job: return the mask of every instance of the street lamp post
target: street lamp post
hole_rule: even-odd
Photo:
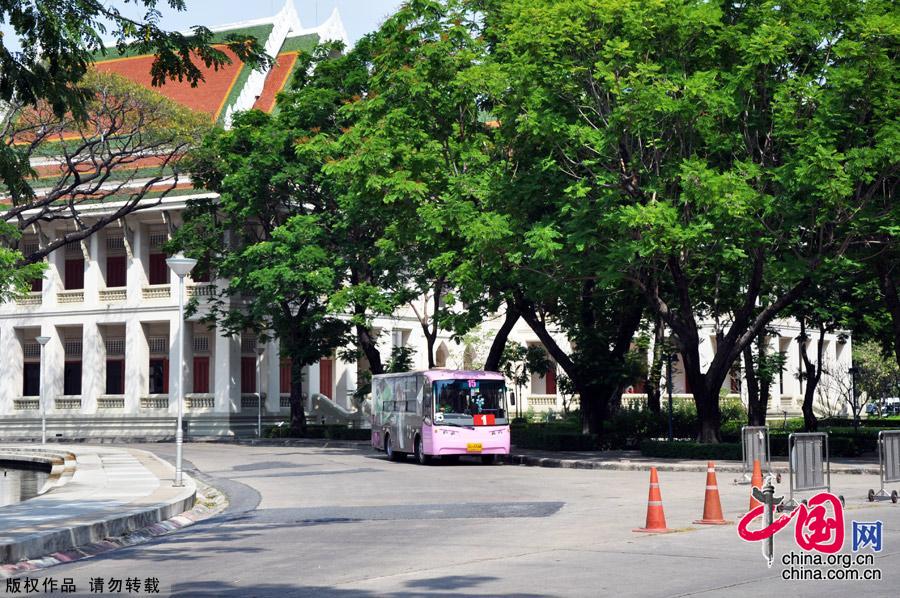
[[[176,441],[176,468],[174,486],[179,487],[183,485],[182,476],[182,456],[183,434],[182,424],[183,414],[183,379],[184,375],[183,352],[183,329],[185,324],[184,315],[184,278],[193,268],[197,264],[196,260],[185,257],[180,253],[166,260],[167,265],[179,278],[178,296],[179,300],[179,322],[177,346],[178,363],[177,386],[177,418]]]
[[[677,360],[677,355],[673,353],[666,356],[667,376],[668,408],[668,441],[673,442],[673,390],[672,369],[672,365],[675,360]]]
[[[42,444],[46,444],[46,421],[45,392],[44,358],[43,355],[44,348],[51,338],[47,336],[38,336],[35,340],[39,343],[40,347],[39,382],[39,399],[41,414]]]
[[[257,344],[256,352],[257,354],[257,391],[258,413],[258,421],[257,432],[258,438],[261,438],[261,425],[262,403],[263,400],[262,395],[262,357],[265,351],[264,345]]]

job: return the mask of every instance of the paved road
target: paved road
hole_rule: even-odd
[[[195,474],[229,493],[232,505],[225,514],[155,542],[47,570],[56,580],[69,576],[86,596],[91,577],[158,577],[162,593],[180,596],[486,596],[746,596],[774,595],[825,596],[887,596],[900,578],[900,505],[866,503],[862,497],[875,480],[869,476],[834,475],[835,489],[848,497],[848,520],[884,520],[884,549],[875,562],[885,576],[882,582],[782,581],[782,563],[768,570],[758,547],[737,539],[735,528],[690,526],[701,513],[705,474],[665,472],[659,475],[668,525],[685,531],[666,535],[640,535],[631,531],[644,523],[648,478],[646,472],[569,470],[516,466],[484,466],[473,462],[427,467],[386,461],[381,454],[362,449],[295,447],[250,447],[214,444],[188,444],[185,453]],[[719,481],[726,515],[733,519],[747,507],[747,486],[731,486],[732,474],[721,474]],[[786,530],[776,538],[776,552],[783,555],[794,542]],[[165,458],[172,458],[172,445],[142,445]]]

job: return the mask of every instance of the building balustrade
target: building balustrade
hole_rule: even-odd
[[[150,395],[148,396],[141,397],[140,402],[141,409],[168,409],[169,403],[169,399],[168,395]]]
[[[63,396],[61,397],[57,397],[54,401],[54,408],[57,410],[80,410],[82,405],[82,400],[80,396]]]
[[[120,409],[124,409],[125,405],[125,399],[124,395],[100,395],[97,400],[97,408],[103,410]]]
[[[42,292],[30,292],[16,298],[16,304],[21,306],[34,305],[38,305],[42,304]]]
[[[527,399],[527,403],[529,406],[540,407],[555,407],[557,404],[557,395],[553,394],[552,395],[546,394],[532,394]]]
[[[214,408],[214,397],[212,394],[202,393],[192,393],[185,396],[187,409],[209,409]]]
[[[142,287],[142,295],[143,299],[151,300],[156,299],[169,299],[171,296],[171,285],[167,284],[163,284],[161,285],[150,285]]]
[[[216,293],[216,285],[203,283],[201,284],[193,284],[187,286],[187,297],[213,297]]]
[[[127,300],[127,290],[124,286],[120,288],[113,288],[101,289],[99,292],[99,301],[108,303],[115,302],[123,302]]]
[[[258,409],[259,403],[259,396],[255,393],[241,394],[241,410],[250,409]],[[261,396],[265,399],[265,393]]]
[[[20,398],[14,399],[13,404],[15,410],[35,410],[35,411],[40,409],[40,399],[36,397],[34,398]]]
[[[65,290],[57,292],[57,302],[61,304],[65,304],[84,303],[84,289],[78,289],[76,290]]]
[[[290,409],[290,394],[282,394],[280,397],[280,401],[279,405],[281,409]]]

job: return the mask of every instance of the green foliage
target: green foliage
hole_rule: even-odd
[[[892,356],[886,356],[881,347],[877,342],[871,340],[853,344],[853,361],[859,372],[857,378],[858,390],[867,394],[870,401],[878,402],[882,399],[890,397],[900,397],[900,366]]]
[[[702,444],[697,442],[679,441],[670,443],[666,441],[643,440],[638,447],[643,456],[654,458],[711,460],[741,460],[742,456],[741,444],[737,443]]]
[[[337,425],[311,425],[307,427],[305,433],[300,435],[288,425],[267,427],[264,431],[264,438],[301,438],[341,440],[365,441],[371,439],[371,430],[367,429],[353,428]]]
[[[414,347],[404,346],[396,346],[392,348],[390,358],[386,366],[386,373],[398,373],[411,371],[413,368],[413,358],[415,351]]]

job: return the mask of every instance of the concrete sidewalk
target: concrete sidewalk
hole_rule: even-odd
[[[0,566],[67,550],[130,532],[164,521],[193,507],[197,489],[194,481],[185,475],[183,487],[173,487],[174,470],[170,465],[149,452],[130,448],[105,446],[55,445],[29,447],[15,446],[0,446],[0,460],[44,461],[55,468],[47,485],[38,497],[0,509]]]
[[[559,468],[613,470],[622,471],[648,471],[652,466],[661,471],[696,472],[705,472],[707,468],[707,460],[668,459],[645,457],[638,451],[548,451],[512,448],[510,455],[505,462],[509,464]],[[879,475],[879,465],[877,460],[865,459],[831,459],[831,473]],[[743,464],[739,461],[715,461],[717,472],[739,473],[743,472]],[[788,463],[786,458],[777,458],[772,461],[774,473],[788,473]]]

